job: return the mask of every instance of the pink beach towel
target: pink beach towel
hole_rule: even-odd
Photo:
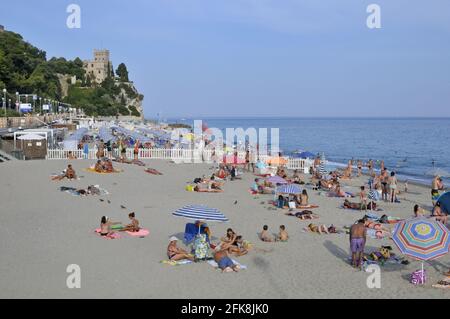
[[[101,230],[102,229],[98,228],[96,230],[95,228],[95,233],[99,235],[101,237],[107,239],[119,239],[121,238],[120,234],[116,233],[111,234],[113,235],[107,236],[101,236],[100,234]]]
[[[148,236],[149,234],[149,230],[145,229],[141,229],[137,232],[134,232],[126,231],[127,234],[133,237],[138,237],[142,238]]]

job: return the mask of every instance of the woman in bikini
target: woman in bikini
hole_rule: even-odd
[[[391,172],[391,176],[388,179],[389,188],[390,192],[390,200],[393,204],[396,198],[398,181],[397,180],[395,172]]]
[[[177,261],[185,259],[188,259],[192,261],[194,260],[194,256],[190,255],[186,251],[182,249],[177,247],[177,244],[178,238],[174,237],[170,237],[169,244],[167,249],[167,253],[169,260],[173,261]]]
[[[114,233],[115,232],[111,230],[111,226],[120,223],[115,223],[111,222],[109,218],[105,216],[104,215],[101,219],[100,230],[100,235],[103,237],[112,237],[112,236]]]

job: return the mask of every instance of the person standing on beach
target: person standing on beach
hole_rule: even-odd
[[[357,165],[358,172],[358,176],[359,178],[362,174],[362,165],[363,165],[361,160],[358,160]]]
[[[360,201],[361,207],[360,205],[360,210],[361,210],[365,209],[363,210],[367,211],[367,195],[365,190],[365,186],[361,186],[361,190],[359,194],[360,200]]]
[[[443,190],[444,186],[442,182],[442,181],[441,177],[437,175],[433,180],[432,183],[431,191],[432,201],[433,206],[435,206],[436,202],[440,195],[439,191],[442,190]]]
[[[382,187],[382,198],[384,201],[388,201],[388,180],[389,178],[388,173],[386,167],[382,172],[380,178],[381,183]]]
[[[372,175],[373,173],[373,161],[374,160],[370,159],[367,164],[367,165],[369,171],[369,175]]]
[[[104,149],[105,145],[104,144],[104,140],[103,142],[102,138],[98,144],[98,150],[96,154],[97,159],[103,158],[104,156]]]
[[[351,226],[350,231],[350,249],[352,256],[352,267],[356,268],[361,267],[362,259],[364,251],[366,240],[366,232],[365,221],[361,218],[357,223]]]
[[[245,166],[247,171],[249,172],[250,170],[250,152],[247,148],[245,156]]]
[[[395,175],[396,175],[395,172],[391,172],[391,174],[389,178],[388,179],[390,195],[390,200],[393,204],[396,199],[396,197],[397,191],[398,181]]]

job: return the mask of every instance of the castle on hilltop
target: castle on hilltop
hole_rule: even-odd
[[[83,66],[85,70],[87,75],[91,77],[91,80],[95,81],[96,83],[101,84],[109,75],[113,74],[112,64],[110,61],[110,55],[109,50],[94,50],[94,60],[87,60],[83,61],[84,65]]]

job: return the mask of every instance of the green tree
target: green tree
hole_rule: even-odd
[[[121,81],[125,82],[129,82],[128,73],[128,71],[126,65],[124,63],[120,63],[116,71],[117,76],[119,77]]]

